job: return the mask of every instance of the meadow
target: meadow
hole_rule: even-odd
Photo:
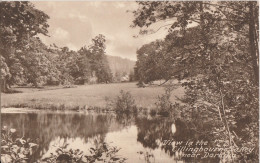
[[[1,95],[1,108],[16,107],[21,107],[41,109],[60,108],[68,109],[96,107],[102,108],[107,106],[108,101],[114,100],[119,94],[121,90],[130,92],[134,98],[135,102],[138,107],[153,108],[157,99],[159,95],[162,95],[165,91],[164,86],[151,86],[143,88],[139,88],[135,83],[112,83],[108,84],[81,85],[70,88],[50,87],[44,87],[43,89],[31,88],[20,88],[18,87],[13,89],[22,92],[20,93],[7,94],[3,93]],[[172,92],[171,100],[172,102],[176,101],[176,96],[181,98],[184,94],[184,89],[180,86],[175,89]]]

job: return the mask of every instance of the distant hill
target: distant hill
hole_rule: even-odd
[[[126,74],[130,74],[130,72],[134,70],[135,62],[135,61],[128,59],[122,58],[117,56],[113,56],[107,55],[108,62],[111,70],[113,74],[114,77],[116,73],[119,73],[121,75]]]

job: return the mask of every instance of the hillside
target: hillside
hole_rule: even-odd
[[[107,55],[107,57],[109,64],[111,70],[113,74],[114,77],[116,73],[119,73],[121,75],[125,74],[129,74],[132,70],[133,71],[135,65],[135,61],[128,59],[122,58],[117,56],[113,56]]]

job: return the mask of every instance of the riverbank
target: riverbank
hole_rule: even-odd
[[[28,88],[22,88],[21,93],[8,94],[2,93],[1,96],[1,108],[8,108],[12,107],[19,108],[49,109],[68,110],[90,109],[101,108],[105,108],[110,100],[114,100],[119,94],[120,90],[129,91],[135,100],[136,107],[150,108],[154,107],[156,101],[158,96],[164,93],[164,87],[160,86],[154,86],[142,88],[137,87],[136,83],[113,83],[109,84],[83,85],[77,87],[69,88],[50,89],[46,88],[42,89]],[[171,102],[177,101],[176,96],[181,98],[184,94],[184,90],[181,86],[172,91]]]

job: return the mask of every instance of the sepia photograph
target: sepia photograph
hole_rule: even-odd
[[[259,1],[253,1],[156,1],[133,1],[129,0],[113,1],[0,1],[0,40],[1,96],[1,163],[255,163],[259,162]]]

